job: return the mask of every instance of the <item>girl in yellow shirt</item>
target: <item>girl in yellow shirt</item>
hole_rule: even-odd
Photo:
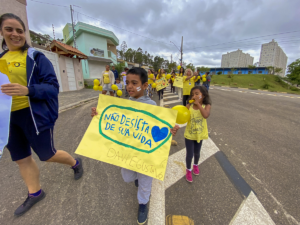
[[[208,139],[208,134],[207,123],[206,119],[209,117],[211,108],[211,102],[210,97],[207,90],[204,86],[196,86],[192,88],[190,97],[194,102],[186,106],[190,112],[190,120],[189,120],[184,133],[186,148],[186,179],[189,183],[193,181],[192,175],[192,171],[191,166],[192,160],[194,157],[193,174],[195,175],[199,175],[199,169],[198,164],[200,157],[200,152],[202,144],[202,140]]]
[[[187,68],[183,77],[183,105],[186,106],[186,103],[189,97],[191,90],[195,85],[195,83],[198,79],[198,77],[197,73],[193,75],[193,74],[192,70],[188,68],[188,70]]]
[[[157,80],[163,78],[161,77],[165,77],[165,73],[164,69],[160,69],[158,74],[156,78]],[[163,99],[163,97],[164,89],[162,89],[158,91],[159,100],[162,99]]]

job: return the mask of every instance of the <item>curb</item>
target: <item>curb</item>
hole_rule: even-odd
[[[285,94],[296,94],[294,93],[281,92],[273,91],[259,89],[246,88],[234,87],[227,86],[215,85],[210,85],[212,86],[221,87],[236,88],[240,89],[253,90],[258,90],[268,92],[282,93]]]
[[[98,99],[99,96],[95,97],[94,97],[82,100],[68,105],[61,107],[59,107],[59,113],[61,113],[62,112],[70,109],[83,104],[83,103],[87,103],[96,99]]]

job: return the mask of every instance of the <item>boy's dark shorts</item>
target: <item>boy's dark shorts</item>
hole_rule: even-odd
[[[23,159],[31,155],[31,147],[38,156],[41,161],[46,161],[55,155],[56,151],[54,147],[53,138],[53,128],[48,129],[41,132],[37,135],[35,126],[31,114],[30,107],[16,111],[11,112],[10,125],[9,138],[7,146],[6,146],[10,152],[12,160],[15,161]]]

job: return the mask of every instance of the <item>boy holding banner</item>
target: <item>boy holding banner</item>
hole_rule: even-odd
[[[147,221],[148,211],[147,204],[149,200],[151,192],[152,182],[153,178],[149,176],[130,170],[122,168],[121,172],[123,178],[125,182],[131,182],[135,181],[136,188],[138,186],[138,191],[137,196],[139,204],[138,217],[138,221],[137,219],[138,224],[143,224]],[[127,73],[126,82],[126,89],[130,96],[129,100],[153,105],[157,104],[147,96],[144,96],[144,92],[148,86],[148,76],[145,70],[141,68],[131,68]],[[95,107],[93,107],[91,115],[92,117],[98,115]],[[171,131],[172,135],[175,135],[179,127],[175,126]]]

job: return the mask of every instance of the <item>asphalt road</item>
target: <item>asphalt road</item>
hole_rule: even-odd
[[[299,169],[300,155],[299,151],[300,129],[300,99],[251,93],[252,91],[239,92],[229,88],[215,88],[210,91],[213,103],[211,115],[208,121],[208,125],[211,138],[252,188],[261,202],[276,224],[297,224],[300,219],[300,210],[298,210],[300,191],[299,185],[300,181]],[[74,181],[72,171],[66,166],[50,163],[41,162],[34,156],[40,169],[42,187],[47,194],[46,198],[22,217],[14,218],[13,212],[25,198],[27,191],[19,174],[18,168],[10,159],[9,152],[5,151],[0,163],[1,178],[0,183],[0,224],[18,224],[22,225],[59,224],[109,224],[136,224],[136,218],[138,206],[136,195],[137,191],[134,184],[125,184],[121,176],[120,168],[88,158],[83,158],[85,173],[82,179]],[[200,165],[201,175],[192,185],[186,182],[183,178],[166,190],[166,215],[170,214],[185,215],[195,220],[195,224],[228,224],[238,209],[243,200],[214,157],[211,157]],[[90,108],[96,105],[97,101],[68,110],[61,113],[55,127],[55,148],[65,150],[74,156],[75,151],[91,120],[90,115]],[[178,146],[172,146],[170,153],[171,155],[184,148],[183,127],[175,138],[178,142]]]
[[[256,193],[258,198],[276,224],[300,224],[300,212],[299,208],[300,200],[300,166],[300,100],[299,96],[285,94],[227,88],[214,87],[210,92],[213,103],[211,115],[209,119],[209,125],[210,135],[212,139],[220,149],[224,152],[231,162],[246,181]]]

